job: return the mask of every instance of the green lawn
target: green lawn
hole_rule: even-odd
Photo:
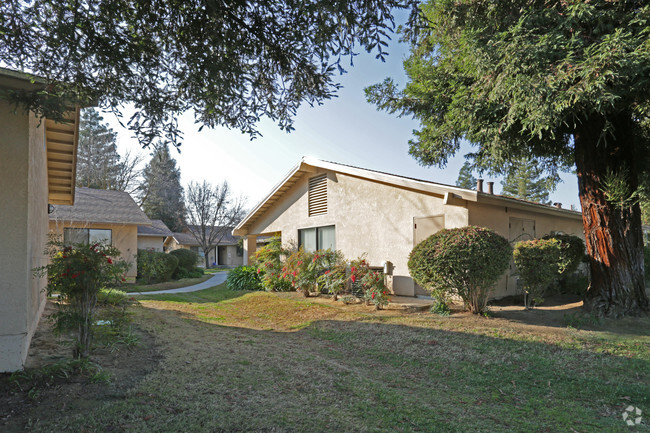
[[[296,293],[232,292],[222,286],[189,294],[141,297],[141,305],[131,310],[136,324],[154,335],[158,350],[163,356],[158,366],[122,398],[109,400],[103,404],[63,415],[57,419],[39,420],[38,431],[51,432],[250,432],[603,432],[650,431],[650,318],[604,321],[589,331],[458,314],[442,318],[428,313],[374,312],[366,306],[343,306],[327,300],[301,298]],[[641,408],[646,416],[641,424],[630,429],[620,417],[628,404]]]
[[[138,284],[128,285],[124,285],[123,288],[126,292],[145,292],[152,291],[167,290],[190,286],[206,281],[214,275],[211,274],[206,274],[198,278],[187,278],[160,283],[144,285]]]

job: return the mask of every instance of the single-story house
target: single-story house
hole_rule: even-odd
[[[208,258],[209,262],[212,266],[227,267],[236,267],[243,264],[243,251],[239,245],[239,237],[232,236],[232,228],[228,227],[223,236],[218,243],[216,247],[211,249],[208,253]],[[165,240],[165,251],[171,251],[181,248],[189,249],[198,253],[199,257],[198,266],[205,267],[205,253],[194,236],[188,228],[184,232],[178,233],[174,233]]]
[[[387,277],[387,283],[395,295],[412,296],[427,294],[410,277],[407,265],[409,254],[414,246],[442,228],[454,228],[472,225],[489,227],[512,242],[539,237],[553,233],[573,234],[584,239],[581,213],[556,206],[551,206],[495,195],[490,182],[488,192],[472,190],[304,157],[289,173],[233,230],[234,235],[244,237],[244,264],[253,257],[259,236],[279,235],[284,243],[296,243],[308,250],[323,249],[338,249],[348,258],[356,258],[365,253],[371,266],[384,267]],[[516,294],[518,290],[518,280],[513,264],[497,284],[490,296],[496,298]]]
[[[151,224],[150,220],[138,206],[128,193],[119,191],[94,189],[78,186],[74,205],[56,205],[49,216],[50,233],[59,236],[64,242],[77,243],[107,242],[121,251],[121,257],[131,264],[126,276],[128,280],[134,280],[137,274],[137,267],[136,260],[138,245],[138,226]]]
[[[45,249],[48,232],[48,204],[73,204],[75,197],[75,178],[76,154],[79,120],[79,107],[75,108],[65,114],[65,120],[59,123],[37,117],[35,113],[22,110],[0,98],[0,205],[0,285],[0,372],[10,372],[22,369],[32,337],[46,302],[44,290],[46,279],[33,277],[33,269],[47,264]],[[42,90],[46,85],[45,80],[8,69],[0,68],[0,94],[7,91],[34,92]]]
[[[142,249],[160,252],[164,252],[165,250],[164,246],[165,240],[173,234],[163,221],[157,219],[150,221],[151,225],[140,225],[137,229],[137,248]]]

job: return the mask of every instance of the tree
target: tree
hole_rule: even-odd
[[[117,134],[105,123],[99,113],[93,108],[82,110],[80,120],[76,175],[76,185],[90,188],[116,190],[132,193],[138,188],[140,172],[138,168],[143,158],[138,154],[132,156],[128,151],[122,158],[117,150],[116,140]]]
[[[477,184],[477,180],[472,174],[471,164],[467,160],[460,169],[458,178],[456,182],[456,186],[467,189],[474,189]]]
[[[143,183],[141,187],[141,207],[149,218],[162,220],[173,232],[181,231],[185,224],[185,209],[183,199],[183,189],[180,183],[180,169],[176,167],[176,162],[171,156],[167,144],[158,143],[156,146],[149,164],[143,169]]]
[[[407,7],[398,1],[362,0],[326,1],[225,1],[201,0],[173,1],[125,0],[118,2],[110,0],[7,0],[0,3],[0,63],[10,68],[26,71],[44,77],[43,90],[35,93],[11,92],[4,97],[42,115],[54,118],[76,102],[97,101],[100,107],[119,111],[119,107],[132,103],[137,111],[127,124],[145,144],[149,144],[159,137],[178,145],[179,135],[176,119],[185,111],[192,110],[198,123],[211,127],[222,125],[256,135],[256,124],[262,116],[267,116],[285,129],[292,130],[292,118],[301,103],[318,104],[332,97],[339,86],[332,77],[342,69],[340,59],[353,56],[356,49],[374,50],[383,61],[389,33],[395,28],[391,9]]]
[[[220,185],[214,186],[206,181],[201,183],[192,182],[187,186],[186,201],[186,206],[188,218],[188,229],[202,248],[205,254],[205,264],[206,268],[210,267],[208,252],[217,246],[225,234],[241,221],[244,214],[244,198],[233,198],[231,188],[226,180]]]
[[[528,1],[496,2],[439,0],[423,4],[421,24],[407,29],[405,35],[412,43],[411,55],[404,63],[410,81],[402,91],[389,79],[366,90],[368,99],[379,107],[393,112],[414,115],[422,124],[410,143],[410,153],[424,165],[444,165],[464,138],[477,148],[470,156],[475,164],[497,173],[503,173],[509,165],[523,157],[535,157],[543,170],[555,175],[558,169],[576,168],[587,248],[590,258],[591,281],[584,307],[597,313],[614,317],[649,311],[649,301],[644,288],[640,206],[633,198],[639,186],[639,177],[647,172],[650,129],[650,4],[640,1]],[[604,186],[608,178],[619,179],[618,197],[614,201]]]
[[[554,190],[559,177],[542,177],[543,173],[534,160],[526,158],[521,160],[518,164],[512,166],[505,179],[501,182],[503,195],[546,204],[550,204],[549,195],[550,191]]]

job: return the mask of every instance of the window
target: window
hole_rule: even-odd
[[[327,249],[336,250],[335,233],[335,226],[331,226],[320,227],[303,229],[298,230],[299,246],[303,247],[305,251],[312,252],[316,250]]]
[[[327,214],[327,179],[326,174],[323,174],[309,179],[308,194],[308,217]]]
[[[81,243],[86,244],[90,244],[101,243],[107,245],[112,245],[112,229],[98,229],[76,228],[64,228],[64,244],[68,245]]]

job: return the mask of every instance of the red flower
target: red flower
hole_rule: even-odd
[[[107,261],[110,265],[111,264],[113,263],[110,257],[109,259],[108,257]]]
[[[386,292],[384,291],[381,293],[384,295],[386,295]]]
[[[356,276],[354,275],[351,276],[351,281],[354,283],[356,280]]]
[[[326,270],[325,273],[326,275],[330,273],[330,270]]]
[[[292,287],[295,287],[295,281],[292,281]]]
[[[374,299],[376,294],[374,291],[371,295],[371,299]]]
[[[297,271],[293,271],[292,274],[294,276],[298,275],[297,274]]]
[[[126,280],[126,278],[122,277],[121,280],[123,282],[127,281]]]
[[[258,268],[257,270],[257,274],[261,273],[261,269]]]
[[[353,272],[353,274],[356,270],[356,268],[355,267],[351,267],[351,272]]]
[[[314,264],[316,261],[318,256],[315,256],[312,261]]]
[[[297,264],[297,265],[301,265],[304,263],[302,261],[298,261]]]

